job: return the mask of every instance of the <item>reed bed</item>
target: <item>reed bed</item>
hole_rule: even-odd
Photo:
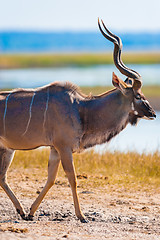
[[[132,186],[136,187],[137,186],[151,188],[155,188],[159,187],[160,181],[160,152],[156,152],[152,154],[139,154],[134,152],[122,153],[118,152],[110,153],[112,152],[107,152],[103,154],[99,154],[91,150],[92,151],[86,151],[80,154],[74,154],[74,162],[79,184],[82,188],[83,186],[94,187],[102,187],[107,184],[115,184],[128,186],[129,188]],[[12,164],[11,169],[15,171],[17,169],[29,169],[32,175],[32,169],[38,169],[38,172],[40,172],[39,177],[43,175],[47,176],[47,166],[49,155],[49,148],[43,148],[38,150],[26,151],[16,151],[15,158]],[[65,179],[65,173],[60,165],[58,176]]]
[[[86,66],[102,64],[113,64],[113,60],[111,51],[106,53],[77,53],[47,54],[32,54],[34,53],[28,54],[1,54],[0,57],[0,67],[1,69],[6,68],[24,68],[47,67],[51,67],[74,66]],[[125,63],[130,64],[155,64],[160,63],[160,52],[128,52],[123,54],[123,59]]]

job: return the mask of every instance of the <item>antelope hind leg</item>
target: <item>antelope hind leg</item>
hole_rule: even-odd
[[[65,148],[64,148],[60,150],[60,152],[61,160],[63,168],[68,178],[71,188],[74,202],[75,212],[77,217],[80,221],[84,223],[88,222],[85,218],[85,217],[81,211],[80,207],[79,200],[77,192],[77,182],[75,172],[74,166],[73,162],[72,153],[71,149]]]
[[[9,149],[4,149],[0,148],[0,185],[4,190],[14,205],[18,213],[21,215],[22,219],[25,219],[25,213],[22,206],[21,205],[17,198],[14,194],[10,187],[9,186],[7,182],[7,171],[12,161],[14,155],[14,151]]]
[[[48,178],[46,183],[44,187],[39,195],[32,205],[30,211],[29,216],[28,214],[27,220],[33,220],[33,217],[35,212],[48,191],[53,185],[54,184],[58,169],[60,161],[60,157],[58,153],[53,146],[52,148],[51,146],[51,150],[48,165]]]

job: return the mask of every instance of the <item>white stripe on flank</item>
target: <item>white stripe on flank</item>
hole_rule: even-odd
[[[46,120],[46,116],[48,108],[49,96],[49,88],[48,86],[47,93],[47,97],[46,106],[44,114],[44,118],[43,127],[44,128]]]
[[[32,109],[33,101],[36,93],[34,92],[33,96],[32,97],[30,106],[29,111],[29,117],[28,121],[25,132],[21,135],[24,136],[28,130],[31,119],[32,111],[31,113]]]
[[[9,93],[7,97],[6,96],[5,109],[3,119],[4,135],[5,135],[6,128],[5,125],[5,121],[7,109],[7,105],[9,97],[12,93],[13,92]]]

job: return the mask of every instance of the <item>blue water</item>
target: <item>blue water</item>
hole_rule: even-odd
[[[20,53],[27,52],[65,52],[63,51],[69,52],[92,51],[90,52],[99,51],[109,51],[113,50],[113,44],[106,40],[97,29],[97,32],[9,32],[11,31],[5,32],[0,32],[0,53],[7,53],[16,52]],[[125,50],[137,50],[141,51],[146,50],[144,51],[160,50],[160,33],[117,33],[122,39]]]
[[[112,73],[113,71],[124,80],[126,77],[121,75],[114,65],[99,65],[101,66],[87,67],[83,68],[75,67],[53,68],[39,69],[40,68],[34,69],[18,69],[4,70],[0,70],[0,88],[12,88],[23,87],[28,88],[42,86],[51,82],[58,81],[69,81],[80,86],[112,85]],[[131,65],[132,69],[136,69],[142,76],[143,81],[144,85],[151,85],[160,84],[160,64],[153,65]]]

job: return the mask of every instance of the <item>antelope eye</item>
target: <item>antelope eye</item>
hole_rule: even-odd
[[[140,95],[136,95],[135,97],[138,101],[139,99],[140,101],[141,97]]]

